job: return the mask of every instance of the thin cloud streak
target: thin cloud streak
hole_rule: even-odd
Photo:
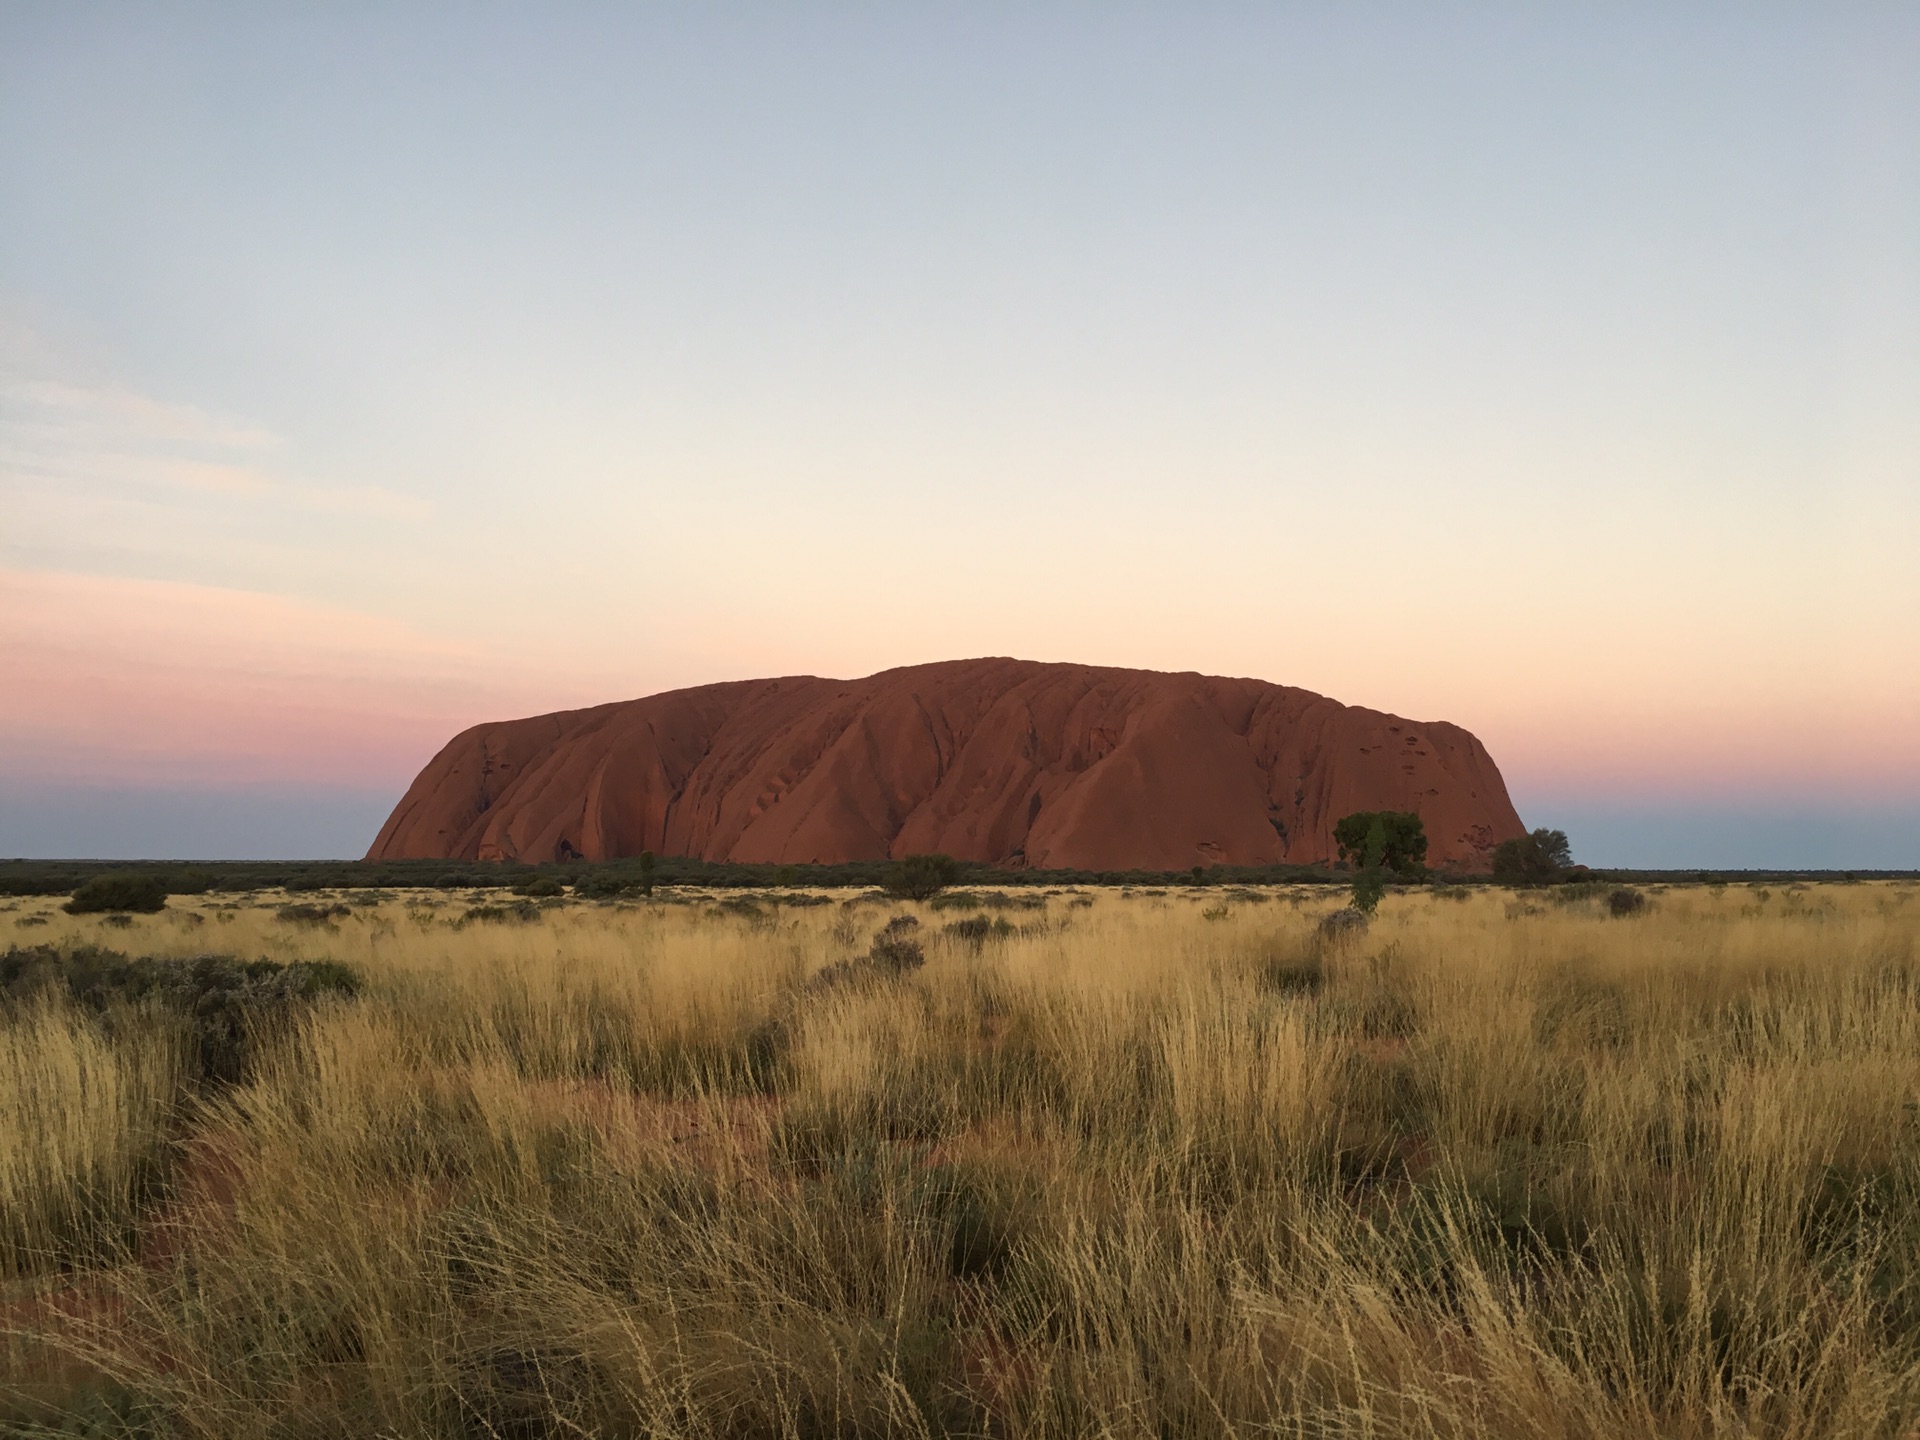
[[[217,416],[193,406],[163,401],[119,384],[79,382],[50,373],[69,365],[43,337],[8,317],[0,306],[0,487],[17,492],[30,487],[54,490],[67,500],[110,504],[121,494],[138,490],[179,491],[249,500],[297,511],[409,520],[429,519],[433,508],[429,501],[374,485],[317,485],[289,477],[272,463],[287,447],[268,429]]]
[[[111,386],[79,384],[55,380],[28,380],[19,386],[20,397],[50,417],[69,415],[75,428],[88,433],[119,432],[153,439],[232,449],[268,448],[280,443],[268,430],[225,421],[193,407],[162,402],[132,390]],[[47,353],[46,346],[16,342],[6,348],[22,354]]]

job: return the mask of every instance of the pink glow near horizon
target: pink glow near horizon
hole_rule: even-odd
[[[487,651],[382,619],[268,595],[200,586],[50,573],[0,572],[0,667],[11,679],[0,701],[0,741],[15,776],[105,783],[234,785],[288,783],[400,788],[453,732],[478,721],[623,699],[675,684],[606,669],[584,674],[561,657]],[[1751,696],[1675,708],[1660,697],[1617,696],[1606,714],[1545,710],[1523,687],[1487,687],[1464,712],[1431,713],[1413,692],[1399,706],[1373,692],[1364,699],[1377,707],[1463,724],[1485,740],[1512,786],[1608,799],[1629,795],[1800,793],[1872,799],[1920,795],[1920,728],[1911,709],[1815,696],[1791,710],[1751,709]],[[1260,677],[1295,684],[1300,677],[1269,673]],[[755,678],[727,672],[698,680]],[[1220,673],[1257,673],[1226,663]]]
[[[0,739],[16,777],[110,783],[231,785],[280,782],[402,788],[428,756],[466,723],[601,698],[528,665],[505,675],[488,657],[390,622],[268,595],[199,586],[87,576],[0,572],[0,668],[10,679],[0,699]]]

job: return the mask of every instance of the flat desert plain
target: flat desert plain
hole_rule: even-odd
[[[442,891],[179,897],[150,917],[68,917],[51,898],[0,905],[0,1260],[0,1428],[4,1433],[232,1437],[985,1435],[1495,1437],[1912,1436],[1920,1402],[1920,886],[1868,884],[1647,887],[1644,909],[1615,916],[1605,887],[1416,889],[1390,894],[1365,928],[1324,923],[1345,898],[1329,889],[976,891],[913,905],[875,894],[678,891],[614,903]]]

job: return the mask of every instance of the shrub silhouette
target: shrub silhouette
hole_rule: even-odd
[[[1015,928],[1003,917],[989,918],[983,915],[975,915],[946,925],[941,933],[980,947],[988,938],[1002,938],[1015,934]]]
[[[1369,922],[1367,912],[1352,906],[1331,912],[1324,917],[1317,926],[1316,933],[1324,941],[1339,941],[1363,935],[1367,930]]]
[[[484,903],[472,906],[454,924],[462,926],[473,923],[530,922],[538,919],[541,913],[539,908],[527,900],[521,899],[508,904],[498,904]]]
[[[1610,915],[1617,917],[1628,917],[1644,912],[1647,906],[1646,896],[1640,891],[1629,887],[1612,890],[1606,899]]]
[[[1423,869],[1429,844],[1420,815],[1410,812],[1378,811],[1352,813],[1337,821],[1333,833],[1340,859],[1354,868],[1369,868],[1383,865],[1406,878],[1417,877]],[[1378,854],[1368,859],[1370,848],[1377,848]]]
[[[956,882],[959,876],[959,866],[952,858],[942,854],[909,855],[891,867],[884,885],[887,893],[898,898],[927,901]]]
[[[924,965],[924,953],[919,943],[908,936],[920,923],[911,915],[894,916],[872,941],[867,961],[873,968],[889,975],[900,975]]]
[[[113,872],[94,877],[77,887],[65,908],[69,914],[113,912],[158,912],[165,907],[168,892],[165,883],[157,876],[135,872]]]
[[[299,903],[280,907],[275,913],[277,921],[310,926],[330,926],[334,920],[350,916],[353,911],[345,904],[322,905]]]
[[[574,891],[577,898],[597,900],[614,898],[635,891],[635,882],[614,872],[604,871],[592,871],[582,876],[575,882]]]
[[[829,989],[848,984],[869,984],[876,980],[896,979],[922,966],[926,962],[922,945],[908,937],[920,924],[913,916],[901,915],[893,918],[873,939],[867,954],[857,958],[838,961],[817,972],[807,987],[816,990]]]
[[[0,957],[0,998],[23,1002],[43,993],[64,991],[74,1003],[108,1019],[131,1008],[151,1007],[183,1027],[190,1038],[201,1082],[214,1085],[234,1084],[246,1079],[257,1046],[312,1003],[328,996],[351,998],[360,991],[360,977],[352,968],[332,961],[281,963],[212,954],[185,960],[138,958],[92,946],[69,951],[41,946],[11,949]]]
[[[1552,884],[1571,864],[1570,844],[1564,831],[1540,828],[1523,837],[1502,842],[1495,850],[1492,859],[1493,879],[1502,884],[1524,886]]]

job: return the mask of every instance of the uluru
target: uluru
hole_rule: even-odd
[[[604,860],[650,851],[717,862],[839,863],[935,852],[1008,867],[1111,870],[1324,863],[1334,858],[1333,824],[1354,810],[1409,810],[1422,816],[1436,868],[1482,870],[1496,844],[1524,833],[1497,767],[1477,737],[1452,723],[1411,720],[1260,680],[988,658],[901,667],[852,681],[800,676],[713,684],[583,709],[476,725],[453,737],[416,778],[373,842],[368,859]]]

